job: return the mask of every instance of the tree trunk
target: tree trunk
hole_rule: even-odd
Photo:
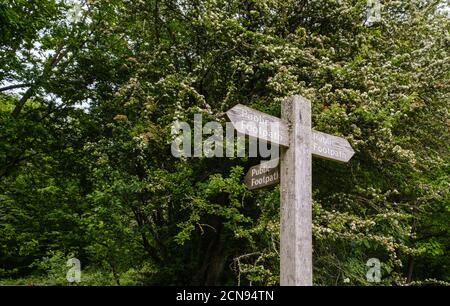
[[[414,257],[411,255],[409,255],[408,260],[408,268],[407,279],[407,283],[410,283],[412,280],[414,268]]]

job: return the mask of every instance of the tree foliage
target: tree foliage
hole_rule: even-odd
[[[176,158],[171,155],[171,123],[177,119],[192,123],[194,114],[201,113],[204,121],[225,122],[224,112],[239,102],[279,117],[281,100],[297,93],[312,101],[313,126],[318,130],[347,138],[357,153],[347,165],[313,159],[314,284],[322,285],[368,285],[366,260],[377,257],[382,263],[382,284],[394,285],[450,282],[449,189],[449,16],[441,1],[382,1],[381,20],[368,27],[365,0],[316,0],[312,1],[276,0],[225,1],[221,0],[97,0],[81,1],[81,18],[72,18],[73,5],[68,1],[16,1],[0,1],[0,234],[0,283],[24,283],[65,284],[65,260],[72,256],[80,258],[85,278],[81,284],[239,284],[276,285],[279,277],[279,187],[249,192],[243,184],[243,172],[260,161],[254,158]]]

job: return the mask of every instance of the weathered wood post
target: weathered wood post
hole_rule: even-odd
[[[280,170],[281,216],[280,258],[280,285],[312,286],[312,189],[311,118],[311,105],[309,101],[300,96],[292,96],[283,101],[281,119],[288,123],[290,144],[289,148],[282,148]]]

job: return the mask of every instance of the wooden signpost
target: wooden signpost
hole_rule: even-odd
[[[245,178],[245,182],[249,189],[255,189],[275,184],[280,181],[281,200],[280,263],[280,285],[293,285],[312,286],[312,155],[327,159],[343,162],[348,162],[355,153],[346,139],[315,131],[311,129],[311,106],[309,101],[300,96],[293,96],[283,101],[281,119],[238,104],[226,113],[238,132],[244,134],[271,142],[282,146],[280,161],[272,160],[250,168]]]

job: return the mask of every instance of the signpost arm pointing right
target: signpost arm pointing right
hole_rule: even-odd
[[[282,120],[288,123],[290,144],[288,148],[283,148],[281,152],[280,178],[281,188],[280,259],[280,284],[295,286],[312,286],[312,280],[312,164],[311,146],[312,142],[311,117],[311,106],[309,101],[300,96],[294,96],[283,101],[282,108]]]

